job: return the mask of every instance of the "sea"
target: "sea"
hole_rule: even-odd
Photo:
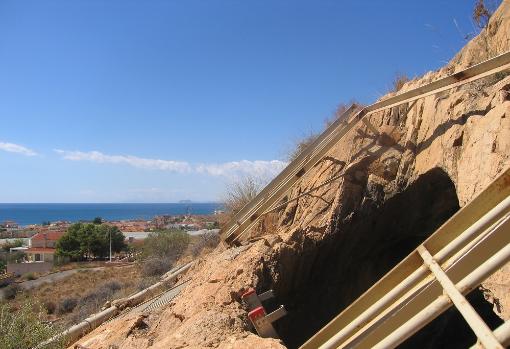
[[[34,224],[40,224],[46,221],[54,222],[59,221],[68,221],[73,222],[93,220],[96,217],[100,217],[105,220],[111,221],[116,220],[127,220],[138,219],[149,220],[158,215],[205,214],[213,214],[215,210],[223,209],[221,203],[35,203],[0,203],[0,223],[7,220],[13,221],[23,226]]]

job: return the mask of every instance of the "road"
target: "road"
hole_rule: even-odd
[[[85,268],[66,270],[45,275],[38,278],[34,280],[29,280],[22,282],[18,283],[19,286],[25,290],[28,290],[40,286],[45,283],[51,283],[62,280],[78,272],[79,271],[84,270],[97,271],[105,269],[105,267],[96,267],[92,268]],[[0,299],[4,299],[4,288],[0,288]]]

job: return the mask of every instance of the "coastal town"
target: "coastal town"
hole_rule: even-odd
[[[226,218],[224,212],[216,210],[209,214],[156,215],[151,219],[105,220],[100,217],[74,222],[65,221],[45,222],[23,226],[11,220],[0,223],[0,303],[16,307],[22,306],[28,300],[35,300],[43,308],[43,320],[66,327],[78,322],[101,309],[106,302],[137,292],[155,283],[175,266],[209,253],[220,243],[219,228]]]
[[[48,272],[54,267],[56,248],[57,243],[74,223],[66,221],[46,222],[22,226],[13,221],[5,221],[0,224],[0,265],[2,273],[15,276],[21,276],[28,273],[41,273]],[[124,236],[126,247],[140,245],[152,232],[165,231],[182,231],[192,236],[196,236],[206,233],[218,233],[222,215],[220,211],[210,215],[161,215],[149,220],[138,219],[105,221],[98,217],[90,222],[85,221],[81,223],[99,223],[117,228]]]

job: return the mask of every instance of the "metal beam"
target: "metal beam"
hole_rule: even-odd
[[[425,266],[421,266],[399,284],[381,297],[365,311],[328,340],[330,344],[329,348],[336,348],[335,344],[341,343],[348,339],[354,332],[368,323],[378,315],[386,310],[407,292],[414,289],[420,291],[425,286],[417,286],[426,276],[428,271]],[[446,247],[436,254],[436,259],[441,262],[452,256],[455,251],[460,251],[470,248],[476,244],[479,238],[475,238],[479,232],[487,229],[499,221],[504,216],[505,212],[510,212],[510,197],[508,197],[490,211],[481,219],[450,243]]]
[[[499,342],[504,346],[507,347],[510,345],[510,320],[507,320],[504,324],[500,325],[494,332],[494,334]],[[478,343],[477,343],[469,348],[473,349],[477,349],[484,348]]]
[[[425,247],[422,245],[417,248],[417,250],[424,262],[434,275],[443,288],[445,292],[452,301],[485,348],[486,349],[504,349],[495,337],[491,330],[471,305],[459,291],[441,267]]]
[[[354,110],[354,105],[349,109],[319,136],[317,140],[313,142],[272,181],[251,201],[239,212],[231,220],[222,231],[222,239],[228,243],[232,243],[240,238],[243,234],[251,229],[265,212],[271,211],[271,209],[286,192],[336,144],[352,129],[357,125],[359,121],[376,112],[406,103],[477,80],[498,72],[510,70],[510,51],[501,55],[451,75],[412,90],[404,92],[373,104],[362,109],[348,123],[344,122]]]
[[[317,348],[331,340],[337,346],[345,341],[357,331],[373,320],[386,309],[388,309],[409,291],[419,287],[427,270],[423,265],[422,258],[414,251],[347,308],[304,344],[301,348],[308,349]],[[485,189],[469,203],[460,210],[423,243],[438,261],[446,261],[471,243],[481,232],[486,230],[502,218],[510,209],[510,167],[501,174]],[[436,290],[440,290],[439,285],[436,284]]]
[[[390,334],[394,340],[398,339],[402,341],[408,338],[401,335],[405,333],[410,336],[421,328],[410,323],[420,312],[425,312],[419,316],[419,324],[423,325],[439,314],[450,306],[450,300],[446,297],[442,303],[431,312],[428,305],[442,295],[442,289],[435,278],[427,273],[415,286],[409,287],[407,292],[379,312],[368,324],[358,326],[348,339],[344,338],[339,342],[335,335],[320,348],[356,348],[362,343],[361,347],[373,347]],[[473,280],[480,282],[502,264],[494,265],[494,261],[502,263],[501,258],[490,257],[506,244],[508,253],[509,248],[508,243],[510,237],[505,230],[510,226],[509,216],[506,215],[493,225],[478,235],[444,263],[443,266],[452,280],[456,281],[460,280],[470,273],[474,268],[478,268],[483,260],[494,259],[491,263],[485,262],[485,267],[479,270],[484,272],[481,279],[477,276],[466,285],[461,283],[462,287],[461,292],[466,293],[477,285]],[[401,330],[407,325],[413,332]],[[504,259],[510,256],[504,252]],[[381,344],[380,348],[387,348]],[[476,271],[470,275],[476,275]]]
[[[355,106],[353,105],[339,118],[293,161],[250,202],[237,213],[222,231],[222,239],[228,243],[232,242],[249,229],[257,222],[263,212],[267,210],[295,183],[326,154],[327,151],[335,144],[351,129],[356,125],[359,119],[357,118],[346,124],[344,120],[350,116],[355,110]]]
[[[365,348],[380,349],[392,348],[396,347],[410,337],[451,306],[451,301],[449,297],[443,294],[438,293],[435,298],[430,298],[432,301],[426,305],[423,309],[401,323],[401,325],[391,332],[383,339],[378,338],[376,342],[372,341],[376,339],[365,341],[361,347]],[[481,264],[473,264],[469,266],[473,271],[457,283],[456,286],[462,294],[466,294],[475,288],[488,277],[504,265],[510,260],[510,246],[507,241],[506,245],[500,245],[500,250],[494,254],[485,262]],[[508,237],[508,230],[510,226],[508,218],[500,231]],[[453,275],[449,273],[450,278]]]

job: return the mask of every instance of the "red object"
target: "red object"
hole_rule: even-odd
[[[66,232],[41,232],[36,234],[30,239],[35,240],[43,240],[56,241],[62,237],[65,233]]]
[[[248,313],[248,317],[253,321],[261,317],[263,317],[267,314],[262,306],[256,308],[250,312]]]
[[[255,290],[252,288],[248,289],[241,297],[243,299],[255,293]]]

